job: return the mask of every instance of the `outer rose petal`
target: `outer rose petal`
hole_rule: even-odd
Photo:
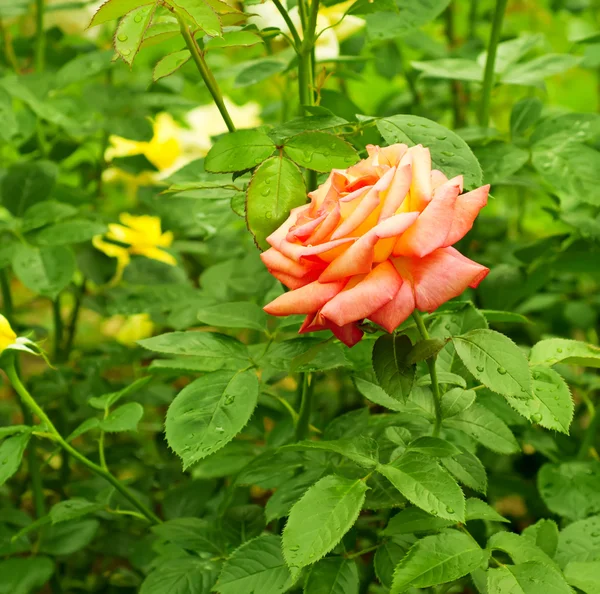
[[[298,278],[276,270],[268,270],[271,274],[288,288],[293,290],[304,286],[317,279],[311,275],[307,275],[307,277],[302,278]]]
[[[402,280],[395,268],[389,261],[385,261],[375,267],[366,277],[353,287],[341,292],[323,306],[321,312],[323,316],[339,326],[343,326],[370,316],[374,312],[382,307],[394,298],[401,286]]]
[[[423,211],[413,226],[408,229],[399,239],[393,251],[394,255],[400,255],[416,257],[423,257],[438,248],[444,245],[452,224],[454,207],[460,187],[448,183],[437,189],[432,200]]]
[[[315,312],[339,293],[345,287],[347,280],[331,283],[321,283],[316,281],[294,290],[283,294],[267,305],[262,309],[271,315],[280,316],[296,314],[310,314]]]
[[[412,278],[416,306],[419,310],[431,312],[447,301],[458,296],[468,287],[476,288],[489,272],[489,269],[467,258],[451,247],[445,247],[437,250],[422,259],[410,258],[398,258],[394,263],[402,273],[406,271]]]
[[[379,221],[382,221],[396,213],[397,209],[401,206],[407,195],[410,188],[412,178],[411,167],[410,163],[397,167],[379,216]]]
[[[403,322],[411,315],[415,308],[415,301],[412,287],[408,281],[404,281],[394,299],[375,312],[370,315],[369,319],[391,333]]]
[[[299,334],[329,329],[337,338],[349,347],[353,346],[360,341],[364,333],[355,323],[350,323],[343,326],[338,326],[326,319],[319,312],[314,315],[308,315],[299,331]]]
[[[310,271],[311,267],[305,264],[297,262],[289,258],[280,252],[275,248],[270,248],[261,254],[260,255],[261,259],[270,272],[277,271],[294,277],[301,278],[307,274]]]
[[[445,246],[452,245],[461,239],[470,231],[479,212],[487,203],[490,185],[488,184],[458,197],[455,204],[454,215],[451,228],[446,239]]]
[[[411,196],[411,209],[416,210],[423,210],[424,206],[429,203],[432,198],[431,163],[431,157],[429,149],[425,148],[421,145],[417,145],[409,149],[412,159],[412,172],[413,176],[410,190]]]

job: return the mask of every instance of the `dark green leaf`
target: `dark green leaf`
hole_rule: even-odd
[[[287,156],[299,165],[308,169],[324,172],[329,172],[332,168],[344,169],[356,163],[359,159],[357,152],[351,145],[338,137],[328,133],[319,131],[309,131],[291,137],[284,143],[284,150]]]
[[[213,146],[207,155],[204,164],[207,171],[216,172],[229,172],[242,171],[259,165],[272,154],[275,149],[275,144],[265,133],[258,130],[242,130],[222,136]]]
[[[373,368],[380,386],[394,399],[405,401],[411,391],[417,366],[406,364],[406,357],[413,345],[407,335],[391,335],[385,334],[377,339],[373,348],[372,358]]]

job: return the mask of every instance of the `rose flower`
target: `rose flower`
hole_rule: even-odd
[[[277,316],[307,314],[299,333],[330,329],[345,345],[352,346],[362,338],[363,333],[358,324],[366,318],[392,333],[415,309],[431,312],[469,287],[475,288],[490,270],[467,258],[451,247],[470,230],[477,215],[487,202],[489,184],[463,194],[463,179],[460,175],[450,180],[439,170],[432,170],[429,150],[420,145],[409,148],[402,143],[387,147],[367,146],[369,157],[346,170],[333,170],[326,182],[309,195],[311,203],[291,210],[289,218],[266,239],[271,246],[260,257],[273,275],[291,290],[275,299],[264,308],[267,313]]]

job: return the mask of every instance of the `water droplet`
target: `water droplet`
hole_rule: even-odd
[[[533,379],[537,379],[536,380],[540,378],[540,373],[538,372],[534,372],[533,375]]]
[[[505,375],[507,372],[507,370],[503,367],[498,367],[497,372],[501,375]]]
[[[211,450],[211,446],[207,446],[202,449],[203,452],[207,452]]]
[[[542,416],[540,413],[536,413],[531,416],[531,418],[532,422],[537,423],[538,423],[542,420]]]
[[[300,545],[295,545],[290,547],[290,551],[298,551],[300,547],[298,546]]]
[[[447,513],[452,514],[453,514],[455,510],[452,507],[448,506],[446,508]]]
[[[271,192],[271,189],[269,188],[265,188],[261,193],[262,196],[269,196]]]
[[[441,141],[443,141],[447,139],[447,135],[440,135],[442,136],[437,136],[436,138]]]
[[[142,16],[138,14],[134,18],[134,22],[139,23],[142,21]]]
[[[124,42],[128,40],[128,36],[125,34],[119,34],[117,37],[118,41]]]
[[[454,153],[449,151],[442,151],[441,155],[442,154],[449,157],[453,157],[454,155]]]
[[[270,220],[271,218],[272,220],[272,213],[270,212],[266,212],[265,214],[265,218]]]
[[[224,433],[225,431],[226,430],[222,427],[217,427],[216,426],[215,431],[219,433]]]
[[[476,366],[476,370],[481,373],[484,371],[484,367],[482,366]]]
[[[562,353],[563,351],[563,349],[559,347],[558,349],[557,347],[557,351],[558,353]]]
[[[120,53],[124,56],[129,56],[131,54],[131,50],[127,49],[125,49]]]
[[[405,124],[409,127],[415,127],[416,125],[416,124],[411,122],[408,122]]]
[[[596,531],[593,532],[592,531],[590,535],[594,538],[600,537],[600,532]]]
[[[231,405],[234,401],[235,398],[234,395],[231,395],[226,398],[225,403],[227,405]]]

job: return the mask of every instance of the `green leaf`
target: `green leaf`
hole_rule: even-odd
[[[438,383],[443,384],[459,386],[465,390],[468,384],[464,378],[457,374],[445,371],[439,371],[438,369],[437,374]],[[427,387],[432,385],[431,377],[428,372],[426,375],[419,377],[416,383],[416,387]]]
[[[558,567],[550,557],[530,539],[510,532],[497,532],[489,538],[487,548],[490,550],[501,550],[510,556],[514,563],[522,563],[534,561],[546,564],[549,567],[554,567],[558,570]]]
[[[148,575],[140,587],[139,594],[210,594],[218,574],[218,568],[213,562],[196,557],[186,556],[187,557],[168,558]]]
[[[17,249],[14,255],[12,264],[15,273],[25,286],[36,293],[54,300],[62,290],[68,286],[75,272],[76,265],[73,253],[67,246],[52,246],[37,248],[22,244]]]
[[[94,408],[100,410],[106,410],[115,404],[120,400],[138,391],[149,383],[152,379],[149,375],[136,380],[121,390],[114,392],[108,393],[98,397],[93,397],[88,400],[88,404]]]
[[[484,309],[479,311],[484,315],[488,322],[493,323],[508,323],[527,324],[531,323],[529,319],[523,315],[517,313],[504,311],[500,311]]]
[[[43,227],[47,225],[75,215],[77,213],[77,209],[70,205],[50,200],[46,200],[43,202],[37,203],[28,208],[23,215],[21,222],[21,231],[26,232]]]
[[[140,48],[144,36],[150,24],[158,4],[154,3],[136,8],[126,14],[120,21],[115,34],[114,41],[115,50],[126,63],[131,66]]]
[[[94,236],[103,234],[108,230],[107,226],[101,223],[85,219],[74,219],[67,221],[59,222],[45,228],[38,233],[35,238],[37,245],[44,246],[64,245],[80,243],[91,240]]]
[[[260,164],[272,154],[276,147],[272,140],[264,132],[257,130],[243,130],[232,133],[226,134],[217,141],[210,150],[205,159],[204,166],[207,171],[218,173],[242,171],[252,168]]]
[[[54,85],[59,88],[63,88],[75,83],[83,81],[111,68],[112,62],[113,52],[109,50],[96,50],[79,55],[65,64],[59,69],[54,78]]]
[[[354,164],[360,159],[357,152],[350,144],[334,135],[320,131],[309,131],[291,137],[284,143],[284,151],[289,158],[302,167],[321,172],[328,172],[334,169],[345,169]]]
[[[462,577],[482,564],[486,558],[486,554],[471,537],[457,531],[449,530],[440,534],[429,536],[419,540],[409,551],[395,569],[391,594],[399,594],[409,588],[423,588],[453,581]]]
[[[55,567],[54,563],[50,558],[40,555],[36,555],[29,557],[15,557],[0,561],[0,574],[2,577],[2,582],[0,585],[0,592],[3,594],[29,594],[42,591],[44,587],[55,571]]]
[[[527,419],[544,427],[564,433],[568,435],[574,412],[574,405],[568,386],[562,377],[555,371],[541,366],[532,367],[533,389],[533,398],[528,400],[510,397],[506,397],[509,404],[518,412]]]
[[[470,407],[459,414],[445,421],[445,426],[460,430],[470,436],[490,450],[503,454],[510,454],[520,451],[519,445],[513,434],[504,422],[492,412],[484,406],[476,402]]]
[[[339,557],[328,557],[320,561],[312,566],[306,580],[304,588],[304,594],[359,594],[359,587],[360,585],[358,572],[355,560]]]
[[[22,217],[31,206],[41,203],[49,196],[55,184],[58,173],[58,169],[55,163],[41,160],[42,161],[19,163],[11,166],[0,182],[0,196],[4,207],[12,214],[17,217]]]
[[[564,570],[564,576],[568,584],[577,588],[587,594],[598,594],[600,581],[600,561],[594,562],[574,562],[568,563]]]
[[[191,57],[190,51],[186,49],[168,54],[159,60],[153,71],[153,79],[155,83],[162,78],[166,77],[172,74],[184,65]]]
[[[241,302],[222,303],[200,307],[197,314],[198,320],[211,326],[230,328],[245,328],[257,330],[263,332],[267,331],[267,316],[263,310],[256,304],[246,301]]]
[[[94,503],[82,498],[73,498],[55,504],[50,510],[49,515],[52,524],[56,524],[62,522],[74,520],[105,508],[104,504]]]
[[[40,552],[60,556],[70,555],[87,547],[95,537],[99,527],[99,522],[94,519],[88,519],[84,520],[74,520],[57,523],[47,526],[41,534],[39,548]]]
[[[483,79],[483,67],[473,60],[458,58],[443,58],[441,59],[425,61],[412,61],[411,66],[422,73],[423,78],[433,78],[481,82]]]
[[[206,520],[198,518],[177,518],[159,524],[152,527],[152,531],[161,539],[165,540],[178,547],[198,552],[210,553],[214,555],[221,555],[223,552],[220,545],[220,535],[219,531],[215,525]]]
[[[243,87],[250,86],[267,79],[286,70],[287,66],[287,62],[282,60],[278,60],[270,58],[265,58],[245,63],[249,65],[242,69],[236,77],[234,83],[234,87]]]
[[[283,447],[284,450],[297,450],[304,451],[317,450],[334,452],[347,458],[362,466],[369,467],[373,467],[377,465],[377,441],[367,437],[358,436],[352,439],[344,439],[328,441],[303,441]]]
[[[167,441],[176,454],[182,458],[184,470],[199,460],[220,449],[240,432],[251,417],[257,402],[259,387],[257,376],[251,371],[234,372],[218,371],[206,375],[196,380],[181,391],[169,406],[165,424]]]
[[[88,27],[92,27],[98,25],[117,19],[123,16],[138,7],[149,4],[149,3],[143,0],[108,0],[97,10]]]
[[[356,387],[362,396],[373,402],[391,410],[398,411],[403,411],[405,407],[404,401],[393,397],[377,385],[373,383],[358,377],[354,378]]]
[[[498,512],[485,502],[477,498],[468,498],[466,501],[466,521],[477,520],[484,520],[488,521],[510,523],[510,521],[501,516]]]
[[[0,439],[3,439],[12,435],[24,433],[33,431],[33,427],[28,426],[24,425],[10,425],[12,426],[0,427]]]
[[[396,536],[400,535],[424,532],[434,532],[453,525],[455,521],[437,517],[430,514],[419,508],[409,507],[401,511],[391,518],[386,527],[383,534],[387,536]]]
[[[473,390],[468,390],[458,387],[450,390],[442,395],[441,402],[442,417],[446,419],[457,415],[469,408],[475,402],[476,394]]]
[[[562,567],[572,561],[600,561],[600,516],[593,516],[570,524],[559,533],[559,538],[557,550],[555,557],[556,562]]]
[[[406,362],[411,365],[428,359],[436,355],[445,345],[447,341],[437,338],[427,339],[421,340],[415,344],[406,356]]]
[[[432,167],[439,169],[450,178],[459,175],[464,175],[464,183],[467,188],[474,188],[482,184],[482,173],[481,168],[476,158],[464,140],[448,129],[428,119],[411,115],[398,115],[377,120],[377,128],[388,144],[399,143],[405,143],[410,146],[421,144],[431,150]]]
[[[100,421],[97,417],[93,417],[85,420],[70,433],[66,439],[67,442],[71,442],[78,437],[92,430],[100,427]]]
[[[467,368],[480,382],[493,391],[503,395],[524,398],[530,398],[532,394],[532,383],[529,368],[526,357],[515,343],[503,334],[490,330],[478,329],[461,336],[452,337],[457,353]]]
[[[441,438],[428,436],[421,436],[413,441],[408,445],[408,449],[412,451],[421,453],[429,456],[442,458],[456,455],[460,453],[460,451],[455,445]]]
[[[299,500],[309,487],[316,483],[323,475],[325,469],[319,468],[312,468],[284,482],[273,494],[266,503],[265,510],[265,514],[267,522],[283,517],[288,515],[291,508],[294,503]]]
[[[23,455],[31,436],[30,432],[26,432],[15,435],[4,440],[0,445],[0,486],[4,484],[12,475],[16,473],[20,466]]]
[[[483,170],[483,179],[485,183],[495,184],[508,178],[520,170],[529,161],[529,152],[512,144],[501,142],[494,142],[478,148],[474,151]]]
[[[416,366],[406,364],[406,357],[413,345],[407,335],[393,335],[385,334],[377,339],[373,348],[372,359],[373,368],[380,386],[393,400],[405,401],[410,393],[414,381]]]
[[[19,123],[13,108],[11,96],[7,92],[0,88],[0,119],[3,123],[3,125],[0,129],[0,139],[8,143],[12,138],[18,134],[19,130]]]
[[[458,522],[464,521],[465,505],[464,495],[461,489],[451,476],[441,468],[435,459],[418,453],[408,452],[390,464],[377,466],[377,471],[384,476],[412,503],[430,514]]]
[[[488,571],[488,594],[573,594],[571,590],[559,572],[544,564],[537,562],[528,562],[523,564],[513,565],[508,565]]]
[[[538,122],[542,112],[543,104],[539,98],[535,97],[528,97],[515,103],[512,109],[510,120],[510,128],[512,137],[523,135],[528,130]]]
[[[247,190],[246,209],[246,219],[248,227],[254,237],[256,243],[262,250],[269,247],[266,238],[282,224],[288,217],[291,210],[306,203],[307,198],[305,185],[303,177],[296,165],[287,159],[280,156],[276,156],[268,159],[256,169]]]
[[[335,547],[344,535],[354,524],[362,507],[368,487],[364,481],[348,479],[340,476],[331,475],[321,479],[307,491],[303,497],[293,506],[283,533],[283,551],[285,559],[293,574],[303,567],[317,561]]]
[[[245,543],[233,553],[225,563],[213,590],[222,594],[237,594],[241,592],[259,592],[263,594],[279,594],[289,588],[292,584],[290,572],[284,561],[281,546],[281,537],[271,534],[265,534]]]
[[[535,365],[552,366],[558,363],[577,365],[600,368],[600,348],[590,344],[585,343],[581,341],[558,338],[553,338],[540,341],[532,347],[529,357],[531,365]]]
[[[572,138],[576,138],[578,142],[593,141],[600,133],[600,115],[596,113],[564,113],[545,118],[536,127],[531,138],[531,142],[536,143],[543,139],[556,135],[556,138],[563,138],[562,133],[568,133]]]
[[[474,454],[461,447],[462,453],[450,458],[445,458],[441,460],[442,465],[459,481],[468,487],[483,494],[487,492],[487,477],[485,468],[481,462]]]
[[[544,79],[567,71],[576,66],[580,63],[582,57],[565,54],[557,54],[549,53],[526,62],[515,65],[507,69],[501,76],[501,81],[506,84],[510,84],[532,86],[540,86]]]
[[[113,411],[100,423],[100,427],[103,431],[112,432],[137,431],[138,424],[144,414],[144,410],[141,404],[134,402],[130,402],[119,407]]]
[[[594,461],[574,461],[557,464],[544,464],[538,473],[537,478],[538,489],[544,502],[550,511],[564,517],[575,520],[600,512],[600,462]]]
[[[201,29],[208,35],[213,37],[222,35],[221,22],[218,15],[209,4],[203,0],[169,0],[169,3],[175,6],[187,16],[193,24]]]
[[[232,363],[237,366],[250,361],[247,349],[242,343],[229,336],[208,332],[172,332],[138,341],[141,346],[149,350],[161,353],[176,355],[187,355],[201,358],[208,360],[215,365],[214,370],[228,363]]]
[[[215,37],[205,42],[205,50],[228,48],[226,47],[248,47],[263,43],[263,39],[261,37],[250,31],[230,31],[224,33],[222,37]]]
[[[559,532],[557,524],[552,520],[546,519],[542,519],[537,522],[527,527],[522,533],[522,537],[532,542],[551,558],[554,558],[558,546]]]

